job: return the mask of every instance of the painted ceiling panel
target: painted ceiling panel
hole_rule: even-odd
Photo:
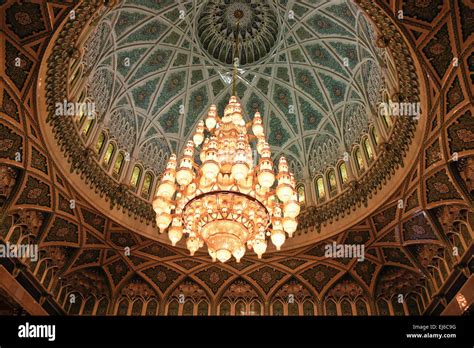
[[[323,170],[328,163],[338,158],[367,130],[370,119],[370,104],[376,103],[383,85],[380,63],[385,53],[380,49],[372,46],[375,37],[374,30],[357,7],[348,0],[335,1],[314,1],[302,4],[291,4],[287,2],[253,1],[246,2],[234,0],[224,7],[217,1],[177,3],[173,1],[132,0],[123,2],[102,18],[86,44],[84,63],[92,72],[89,79],[90,93],[97,102],[103,127],[109,129],[120,128],[122,133],[114,130],[113,135],[118,138],[127,134],[127,141],[120,142],[135,160],[143,147],[152,138],[160,139],[161,154],[166,157],[172,152],[180,151],[191,136],[198,122],[211,104],[217,104],[221,113],[231,93],[231,69],[229,52],[234,53],[235,11],[239,11],[239,51],[240,63],[237,93],[245,108],[249,121],[257,110],[263,115],[265,127],[274,155],[291,154],[292,165],[314,173]],[[118,108],[128,116],[121,119],[120,127],[110,125],[116,119],[110,115]],[[163,159],[149,165],[158,175],[163,168]],[[223,18],[218,23],[213,18]]]

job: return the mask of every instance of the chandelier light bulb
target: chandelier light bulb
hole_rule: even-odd
[[[199,240],[195,237],[189,237],[186,242],[186,245],[189,251],[191,256],[194,256],[195,252],[199,249]]]
[[[257,137],[262,137],[263,139],[264,133],[263,122],[261,116],[259,112],[256,112],[252,123],[252,130],[253,134]]]
[[[162,212],[157,218],[157,224],[160,230],[160,233],[163,233],[166,228],[170,225],[172,218],[170,213],[166,212]]]
[[[294,218],[299,215],[301,209],[299,204],[296,199],[295,194],[290,200],[285,203],[284,208],[284,214],[286,217],[290,217]]]
[[[291,238],[293,234],[296,231],[297,227],[297,222],[295,218],[291,217],[285,217],[283,220],[283,227],[284,231],[288,233]]]
[[[168,232],[168,236],[174,247],[181,239],[183,235],[183,228],[180,226],[174,226],[172,225],[169,230]]]
[[[286,239],[285,232],[281,230],[277,229],[279,230],[273,230],[271,233],[271,240],[277,249],[278,250],[280,250]]]
[[[236,260],[237,263],[240,263],[241,258],[245,255],[245,246],[243,245],[241,246],[232,253],[234,254],[232,254]]]
[[[261,259],[267,248],[267,242],[264,240],[259,239],[254,242],[253,247],[254,252],[256,253],[259,259]]]
[[[229,260],[232,256],[231,252],[229,250],[225,249],[221,249],[216,251],[216,257],[220,262],[224,263]]]

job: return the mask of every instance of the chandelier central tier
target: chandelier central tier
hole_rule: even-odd
[[[199,121],[193,139],[188,141],[178,164],[176,155],[171,155],[152,204],[157,216],[156,221],[161,233],[168,230],[168,235],[173,245],[180,241],[183,235],[187,236],[186,245],[192,256],[200,248],[206,245],[209,254],[213,260],[225,262],[234,256],[238,263],[246,252],[246,248],[255,252],[260,259],[267,248],[267,236],[278,249],[284,244],[287,233],[291,238],[297,227],[296,218],[301,210],[297,201],[294,178],[284,157],[279,158],[278,175],[275,175],[270,147],[266,141],[261,115],[256,111],[252,122],[246,123],[243,118],[241,105],[236,97],[232,95],[222,117],[217,116],[217,109],[215,105],[211,106],[204,121]],[[250,127],[253,134],[247,134]]]

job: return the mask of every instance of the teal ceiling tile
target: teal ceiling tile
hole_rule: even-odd
[[[315,77],[311,71],[306,69],[298,68],[294,68],[295,81],[296,85],[300,88],[306,93],[312,96],[314,102],[319,104],[322,108],[327,110],[328,106],[326,102],[322,93],[321,94],[319,83],[317,82]]]
[[[331,47],[333,47],[336,52],[338,57],[340,61],[342,61],[344,67],[353,69],[359,62],[358,57],[357,51],[357,47],[353,44],[346,43],[340,42],[330,42]]]
[[[173,97],[177,95],[184,89],[186,78],[186,72],[175,72],[168,76],[164,81],[163,86],[155,103],[153,114],[157,112],[164,105],[170,102]]]
[[[285,88],[278,84],[274,84],[274,90],[273,99],[292,127],[295,132],[298,132],[298,129],[296,119],[296,107],[294,104],[293,99],[291,93],[289,89]]]
[[[126,35],[119,41],[119,45],[125,45],[130,43],[147,42],[156,42],[167,29],[168,25],[156,19],[150,21],[141,27]]]
[[[282,125],[282,121],[276,116],[274,112],[271,112],[269,125],[270,129],[270,132],[268,136],[268,141],[271,146],[275,146],[280,147],[287,142],[290,136],[288,132]]]
[[[318,13],[312,16],[306,21],[316,33],[321,36],[333,36],[335,35],[343,37],[354,37],[351,31],[350,31],[338,23],[334,21],[326,16]]]
[[[304,131],[316,130],[318,126],[323,118],[323,114],[314,107],[311,103],[304,99],[300,97],[299,99],[299,106],[298,111],[299,115],[303,117],[303,125]]]
[[[257,94],[253,93],[252,93],[246,104],[246,107],[247,115],[249,119],[253,119],[255,112],[260,112],[260,113],[263,118],[267,116],[265,113],[266,111],[265,107],[265,103]]]
[[[330,97],[333,105],[334,106],[343,101],[344,99],[347,85],[339,80],[337,80],[333,77],[329,75],[319,72],[320,77],[326,90]]]
[[[191,129],[194,125],[198,119],[204,118],[204,113],[209,101],[208,96],[206,85],[196,90],[192,92],[192,93],[188,99],[187,104],[187,113],[185,114],[186,118],[186,126],[184,134],[188,136]]]
[[[117,69],[120,74],[125,78],[131,70],[141,61],[141,59],[147,50],[147,48],[135,48],[137,49],[122,50],[117,53]]]
[[[121,37],[121,35],[130,30],[135,26],[145,19],[151,17],[140,12],[134,12],[122,11],[119,16],[114,26],[114,30],[117,37]]]
[[[276,76],[281,79],[287,82],[290,82],[290,79],[288,73],[288,69],[284,67],[278,67],[277,70]]]
[[[340,3],[330,6],[324,7],[324,11],[337,17],[343,20],[343,23],[349,27],[354,28],[355,26],[355,18],[352,12],[348,6],[345,2],[340,2]]]
[[[183,100],[179,100],[171,107],[159,116],[159,122],[162,128],[165,133],[178,133],[180,121],[184,115],[180,114],[180,106],[183,105]]]
[[[145,110],[148,108],[151,98],[156,90],[160,80],[160,77],[150,80],[143,84],[139,86],[134,88],[132,91],[135,106],[139,107]]]
[[[172,51],[168,49],[164,49],[158,46],[149,54],[144,62],[134,74],[132,78],[130,79],[130,83],[132,83],[143,77],[156,72],[164,70],[163,68],[167,65],[171,56]]]

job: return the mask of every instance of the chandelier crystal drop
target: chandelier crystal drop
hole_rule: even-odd
[[[186,246],[192,255],[205,244],[213,261],[225,262],[233,256],[238,263],[245,254],[246,249],[253,250],[260,259],[267,249],[267,236],[279,251],[287,236],[291,237],[297,228],[297,217],[300,211],[295,188],[295,180],[284,157],[279,159],[277,176],[274,170],[270,147],[266,141],[261,114],[256,112],[252,122],[246,124],[243,117],[241,105],[236,97],[232,95],[222,117],[218,117],[216,105],[211,106],[204,121],[199,122],[192,140],[188,141],[180,159],[173,154],[168,161],[153,203],[157,224],[162,234],[166,229],[173,246],[186,235]],[[247,134],[251,128],[253,135]]]

